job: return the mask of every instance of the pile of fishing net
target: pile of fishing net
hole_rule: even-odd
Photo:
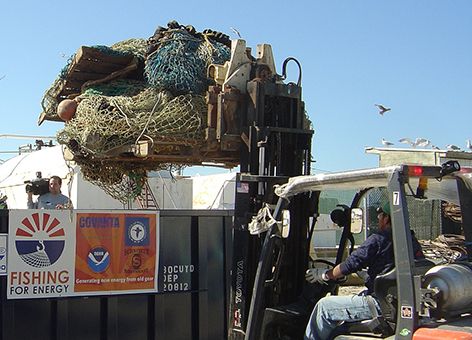
[[[456,261],[466,260],[468,256],[467,249],[466,251],[465,237],[462,235],[446,234],[440,234],[436,239],[432,240],[419,240],[424,254],[426,258],[432,260],[435,264],[450,263]]]
[[[227,35],[209,30],[199,33],[191,26],[182,26],[174,21],[169,23],[167,28],[159,27],[151,38],[144,40],[135,39],[116,44],[110,47],[102,46],[98,47],[102,52],[121,55],[133,54],[138,61],[139,69],[133,72],[133,77],[123,77],[105,82],[83,83],[79,93],[71,97],[77,104],[75,114],[57,134],[58,142],[68,147],[82,171],[84,178],[100,186],[113,197],[125,203],[139,195],[148,170],[170,169],[174,164],[162,164],[156,161],[125,161],[107,160],[107,156],[120,148],[145,140],[151,143],[178,141],[190,146],[198,145],[203,142],[206,121],[207,109],[204,96],[208,87],[213,81],[207,77],[207,69],[210,64],[222,64],[230,59],[230,41]],[[46,114],[54,114],[58,108],[57,87],[67,80],[69,63],[45,95],[43,101],[43,109]]]
[[[175,22],[171,22],[168,29],[160,27],[157,29],[153,37],[148,40],[149,46],[145,66],[145,77],[149,84],[158,88],[167,89],[175,93],[204,93],[210,83],[206,75],[207,71],[207,67],[211,64],[222,64],[230,59],[230,42],[227,36],[210,30],[206,30],[202,33],[197,33],[192,26],[187,26],[182,28]]]
[[[456,223],[462,223],[462,216],[460,206],[457,205],[449,202],[442,202],[441,206],[442,208],[443,213],[445,217]]]
[[[118,147],[133,144],[142,139],[147,139],[154,141],[175,138],[189,138],[197,140],[203,139],[203,132],[206,107],[204,97],[200,95],[186,94],[174,96],[169,91],[161,91],[154,88],[147,88],[134,96],[108,96],[87,93],[77,99],[79,101],[76,116],[65,125],[64,129],[58,132],[57,137],[59,143],[67,145],[75,155],[86,157],[100,156],[109,152]]]

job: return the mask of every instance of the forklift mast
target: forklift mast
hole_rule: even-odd
[[[250,78],[240,92],[246,94],[240,102],[238,112],[242,142],[240,150],[240,172],[236,179],[236,189],[233,236],[233,251],[229,317],[229,339],[241,339],[245,337],[256,271],[264,239],[257,235],[251,235],[247,227],[264,203],[271,202],[275,204],[277,200],[273,192],[274,185],[285,183],[290,176],[305,175],[310,174],[312,129],[306,115],[302,99],[301,76],[301,67],[298,82],[285,84],[281,80],[285,79],[287,62],[293,61],[300,67],[299,62],[292,58],[287,58],[283,64],[283,75],[271,74],[271,52],[266,45],[258,45],[259,56],[265,53],[265,57],[253,61]],[[265,307],[289,303],[301,293],[308,252],[307,234],[309,214],[302,199],[297,198],[292,201],[288,208],[292,225],[301,226],[291,230],[288,238],[277,240],[273,255],[274,261],[279,260],[279,270],[275,278],[265,281],[263,303]]]

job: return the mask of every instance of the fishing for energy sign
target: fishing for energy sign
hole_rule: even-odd
[[[75,292],[86,292],[90,294],[117,293],[127,293],[151,291],[156,291],[156,273],[157,251],[156,240],[157,224],[157,215],[153,213],[107,213],[85,212],[76,214],[76,249],[75,272]]]
[[[7,298],[12,299],[62,297],[69,296],[153,292],[157,291],[156,272],[158,257],[157,245],[158,225],[158,214],[128,211],[122,212],[102,211],[34,210],[10,210],[9,219],[7,290]]]
[[[29,298],[66,296],[73,295],[74,251],[74,237],[75,227],[69,211],[41,210],[11,210],[9,214],[8,269],[8,275],[7,298]]]

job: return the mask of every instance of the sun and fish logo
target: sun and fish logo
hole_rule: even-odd
[[[16,231],[16,236],[15,247],[21,259],[30,266],[37,268],[42,268],[50,266],[58,260],[63,252],[65,245],[65,232],[57,218],[51,218],[50,213],[34,213],[29,217],[25,217]]]

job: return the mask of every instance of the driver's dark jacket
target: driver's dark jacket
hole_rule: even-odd
[[[394,267],[394,256],[391,230],[386,231],[380,231],[370,236],[355,250],[351,253],[345,261],[340,264],[340,268],[343,275],[347,275],[361,270],[367,268],[367,278],[365,284],[368,290],[366,294],[371,294],[373,291],[374,281],[377,275],[385,273]],[[413,250],[416,258],[423,258],[424,256],[421,250],[421,246],[412,232]]]

